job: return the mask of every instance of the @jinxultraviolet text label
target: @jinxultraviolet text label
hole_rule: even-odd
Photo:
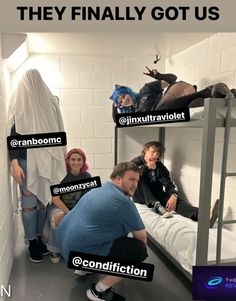
[[[154,265],[152,264],[136,262],[137,261],[120,260],[120,259],[103,256],[89,254],[80,252],[75,252],[73,250],[70,254],[68,264],[68,268],[74,269],[78,269],[98,273],[105,274],[127,278],[145,281],[152,281],[153,277],[154,269]]]
[[[165,110],[155,111],[145,112],[123,113],[117,114],[115,118],[116,118],[116,123],[117,127],[123,127],[138,126],[155,124],[172,123],[181,122],[185,122],[190,121],[190,117],[189,110],[188,108],[184,109]]]

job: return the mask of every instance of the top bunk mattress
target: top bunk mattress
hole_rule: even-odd
[[[189,109],[190,113],[190,120],[203,120],[204,118],[204,106],[200,107],[192,108]],[[226,115],[227,107],[221,107],[217,108],[217,113],[216,118],[219,119],[225,119]],[[236,107],[234,104],[231,109],[231,119],[236,119]]]
[[[135,204],[144,223],[148,234],[164,248],[184,269],[190,273],[192,273],[192,266],[195,265],[197,237],[197,223],[178,214],[174,214],[174,217],[166,219],[162,218],[151,209],[144,205],[135,203]],[[226,229],[223,229],[222,236],[222,259],[234,261],[236,256],[235,252],[236,248],[236,234]],[[214,261],[216,257],[216,246],[217,228],[212,228],[209,233],[208,261]]]

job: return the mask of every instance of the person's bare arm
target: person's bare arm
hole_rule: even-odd
[[[11,167],[12,175],[15,180],[18,184],[22,185],[22,181],[25,177],[23,169],[21,168],[18,162],[18,159],[13,159],[11,162]]]
[[[146,245],[147,243],[147,234],[145,229],[141,230],[135,231],[133,233],[133,237],[141,241]]]
[[[65,212],[65,214],[69,212],[69,209],[68,208],[60,198],[59,196],[54,196],[53,198],[52,196],[52,201],[55,206]]]

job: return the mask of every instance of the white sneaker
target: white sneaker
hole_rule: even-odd
[[[86,293],[89,300],[96,301],[109,301],[113,300],[120,301],[125,301],[125,298],[122,296],[114,292],[116,291],[111,287],[104,291],[100,292],[99,293],[96,289],[96,285],[94,284],[92,284],[90,289],[88,289]]]
[[[49,255],[51,262],[55,264],[60,263],[60,253],[52,252],[50,252]]]
[[[162,206],[160,202],[156,202],[154,206],[154,211],[160,215],[160,216],[164,218],[168,218],[172,217],[172,214],[165,209],[166,208]]]
[[[75,275],[82,277],[90,274],[94,274],[91,272],[80,270],[75,270],[74,272],[74,276]]]

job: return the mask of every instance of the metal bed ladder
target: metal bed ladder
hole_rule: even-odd
[[[217,265],[221,264],[221,256],[222,234],[222,229],[224,224],[231,224],[236,223],[236,220],[224,220],[223,217],[224,204],[225,188],[225,184],[227,177],[231,177],[236,176],[236,172],[227,172],[227,166],[228,152],[230,135],[231,123],[231,111],[232,105],[235,100],[233,94],[230,93],[227,98],[228,102],[225,121],[224,141],[223,148],[222,164],[221,173],[220,188],[219,205],[219,209],[217,236],[216,260]]]

